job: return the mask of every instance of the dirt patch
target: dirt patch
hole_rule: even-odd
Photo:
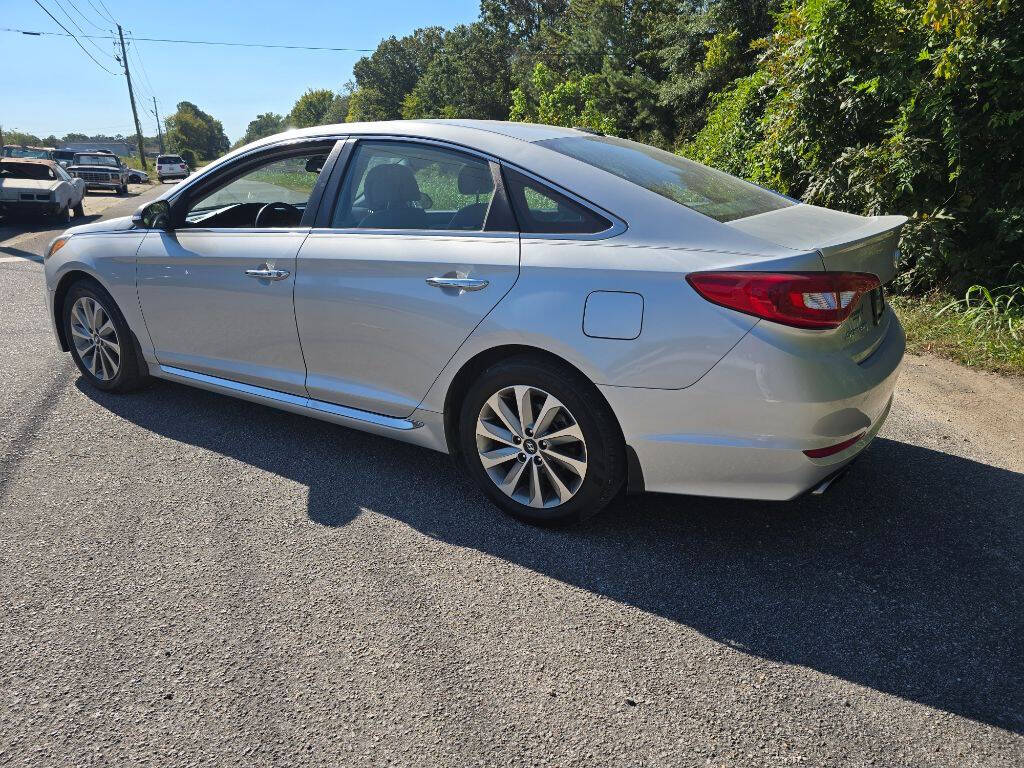
[[[1017,472],[1024,472],[1024,380],[971,369],[931,355],[907,354],[899,384],[899,398],[913,404],[914,410],[950,425],[951,437],[970,440],[991,459],[992,464]]]

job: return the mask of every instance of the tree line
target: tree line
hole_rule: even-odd
[[[251,122],[239,145],[284,129],[347,121],[458,117],[524,121],[586,127],[676,151],[807,202],[862,214],[904,213],[911,217],[901,242],[903,289],[920,290],[1002,278],[1021,253],[1024,229],[1024,26],[1016,0],[482,0],[478,20],[449,29],[433,27],[385,40],[353,66],[354,79],[337,91],[312,89],[301,96],[287,116],[264,112]]]

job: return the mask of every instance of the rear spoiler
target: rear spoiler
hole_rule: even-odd
[[[898,246],[901,229],[908,219],[902,215],[869,217],[865,219],[863,225],[847,231],[821,244],[817,249],[822,259],[826,271],[841,271],[864,272],[877,275],[883,285],[895,278],[898,255]]]

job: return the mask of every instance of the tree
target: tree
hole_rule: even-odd
[[[297,128],[306,127],[344,122],[348,112],[348,96],[339,95],[328,89],[309,89],[298,99],[287,117],[287,127]]]
[[[447,118],[506,119],[511,105],[512,80],[508,65],[509,49],[508,43],[480,22],[469,25],[460,25],[445,34],[442,44],[412,90],[403,100],[402,115],[405,119],[425,118]]]
[[[171,150],[180,153],[188,148],[205,160],[210,160],[218,157],[229,149],[230,143],[224,132],[222,123],[198,108],[195,104],[185,101],[178,103],[176,112],[165,120],[167,144]]]
[[[284,130],[285,122],[285,118],[278,114],[268,112],[259,115],[253,120],[248,125],[245,133],[237,144],[240,146],[280,132]]]
[[[438,26],[416,30],[410,35],[400,38],[391,37],[381,42],[370,56],[359,59],[353,67],[356,90],[349,105],[348,121],[401,119],[406,96],[411,93],[443,44],[444,30]]]

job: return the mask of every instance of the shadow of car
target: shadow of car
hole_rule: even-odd
[[[79,390],[107,410],[156,434],[226,456],[306,485],[308,518],[323,526],[344,526],[366,510],[394,518],[439,541],[470,548],[683,625],[749,655],[809,668],[893,695],[1024,734],[1024,612],[1020,600],[1024,554],[1024,475],[892,439],[878,438],[856,468],[829,494],[788,503],[750,502],[652,495],[623,499],[589,526],[556,532],[530,527],[496,514],[480,492],[442,454],[171,383],[158,382],[130,398],[100,392],[78,380]]]

